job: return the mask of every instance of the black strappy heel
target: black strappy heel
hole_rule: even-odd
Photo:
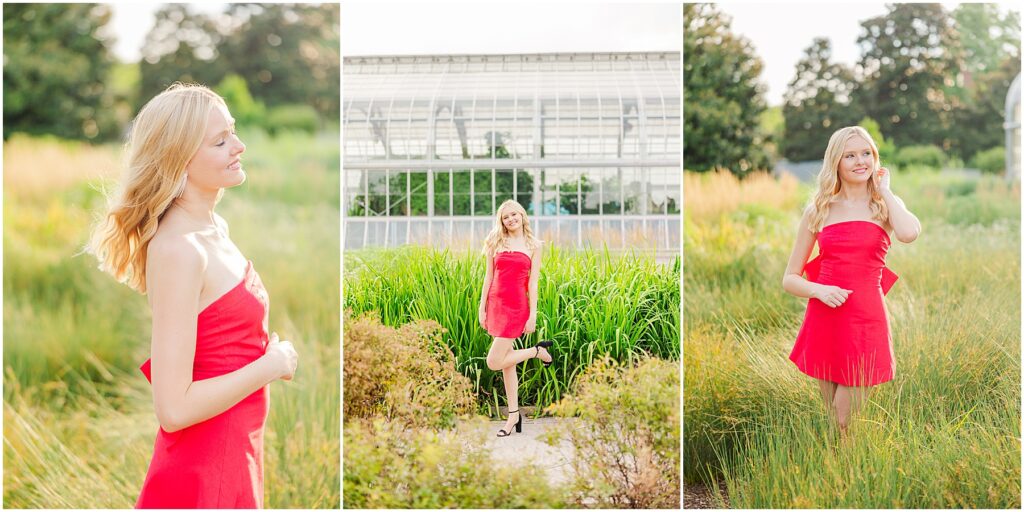
[[[543,348],[547,349],[551,348],[554,344],[552,340],[542,340],[535,346],[536,350],[536,355],[534,356],[539,358],[539,348],[543,347]],[[550,354],[550,350],[548,354],[552,357],[551,361],[546,361],[541,360],[544,367],[549,367],[553,362],[553,354]]]
[[[522,415],[519,413],[519,409],[514,411],[509,411],[509,416],[513,413],[519,414],[518,420],[514,425],[515,432],[521,433],[522,429]],[[498,431],[497,437],[506,437],[511,435],[512,431],[507,431],[503,428]]]

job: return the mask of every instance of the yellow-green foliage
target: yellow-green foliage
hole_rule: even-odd
[[[94,258],[81,252],[94,216],[104,204],[103,192],[120,173],[120,147],[92,146],[49,139],[12,138],[4,144],[4,501],[6,507],[86,508],[103,507],[123,508],[133,505],[146,472],[157,427],[148,384],[137,368],[149,353],[149,310],[146,299],[97,270]],[[293,382],[272,384],[265,448],[266,507],[336,507],[340,505],[339,486],[339,270],[338,144],[336,135],[270,137],[241,133],[248,148],[243,158],[248,176],[247,183],[227,192],[217,211],[230,222],[232,239],[255,265],[271,296],[270,328],[296,344],[300,366]]]
[[[575,416],[579,420],[552,433],[552,443],[566,435],[574,448],[575,456],[572,463],[575,475],[571,491],[573,501],[579,506],[607,508],[656,508],[671,509],[680,507],[679,384],[679,368],[676,362],[650,358],[641,361],[634,367],[618,364],[606,356],[592,365],[577,379],[573,393],[547,408],[548,412],[562,416]]]
[[[443,427],[452,425],[456,417],[470,413],[475,409],[475,398],[470,380],[456,370],[454,354],[440,339],[443,329],[434,321],[420,321],[408,324],[397,329],[381,325],[379,320],[366,316],[354,319],[348,316],[345,322],[345,364],[344,368],[345,386],[344,408],[346,418],[367,418],[380,417],[411,427]]]
[[[548,484],[544,470],[531,464],[507,466],[496,464],[484,446],[484,438],[494,435],[486,421],[479,419],[463,425],[458,432],[437,432],[431,429],[409,430],[397,423],[379,419],[371,422],[364,420],[346,421],[344,461],[344,504],[346,508],[408,508],[431,509],[450,508],[473,509],[516,508],[562,508],[565,504],[559,492]]]
[[[911,245],[895,243],[886,262],[901,278],[886,298],[892,324],[896,361],[896,380],[875,388],[862,412],[856,416],[850,443],[840,445],[812,379],[800,373],[787,359],[807,303],[781,290],[781,279],[792,245],[801,207],[813,193],[811,185],[791,188],[778,181],[777,197],[749,202],[705,216],[688,217],[684,237],[685,268],[684,273],[684,468],[687,482],[701,481],[726,496],[731,507],[746,508],[1020,508],[1020,189],[995,179],[936,173],[895,174],[892,187],[924,224],[922,236]],[[687,178],[686,201],[709,194],[697,180]],[[713,194],[736,195],[743,184],[735,181],[733,190],[721,185]]]

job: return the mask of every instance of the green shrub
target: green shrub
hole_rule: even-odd
[[[1005,148],[1002,146],[998,146],[976,153],[971,160],[971,165],[985,173],[996,174],[1004,172],[1006,168],[1005,161]]]
[[[546,411],[562,416],[577,416],[577,424],[552,431],[552,443],[566,435],[575,449],[573,465],[575,477],[571,493],[576,504],[606,508],[658,508],[671,509],[680,507],[679,380],[679,363],[652,358],[646,359],[634,367],[621,365],[605,357],[588,368],[577,380],[573,394],[548,407]]]
[[[874,141],[878,149],[880,160],[885,163],[894,157],[896,152],[895,145],[891,139],[886,139],[881,132],[879,125],[876,121],[869,117],[865,117],[857,124],[862,127],[867,131]]]
[[[223,97],[238,127],[260,126],[265,123],[266,109],[263,103],[254,100],[244,79],[236,73],[230,73],[214,88],[215,92]]]
[[[914,145],[900,148],[896,153],[894,158],[894,162],[898,167],[903,168],[916,165],[934,169],[939,169],[943,167],[947,161],[947,157],[940,147],[933,145]],[[886,165],[884,161],[882,165]]]
[[[284,105],[271,108],[267,114],[264,128],[272,135],[290,131],[303,132],[314,135],[319,125],[319,117],[313,106],[294,104],[292,105]]]
[[[344,503],[346,508],[403,508],[435,509],[448,508],[477,509],[512,508],[563,508],[564,503],[561,497],[547,482],[544,470],[531,464],[506,467],[494,464],[492,457],[485,447],[484,437],[493,435],[481,419],[457,433],[439,433],[431,430],[411,431],[397,424],[378,419],[372,422],[358,420],[346,422],[344,433]]]
[[[475,407],[472,383],[455,369],[455,359],[450,349],[439,339],[443,329],[434,321],[420,321],[408,324],[397,329],[381,325],[379,320],[365,316],[354,319],[347,316],[345,320],[344,409],[346,417],[368,418],[378,416],[409,426],[443,427],[452,425],[456,416],[470,413]]]

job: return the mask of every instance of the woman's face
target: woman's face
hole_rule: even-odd
[[[236,186],[244,182],[246,177],[241,165],[240,156],[246,148],[235,133],[234,120],[224,105],[219,105],[209,113],[207,129],[199,148],[186,167],[189,183],[204,189],[218,189]]]
[[[507,232],[513,233],[521,229],[523,221],[522,214],[518,211],[512,208],[506,208],[502,213],[501,221]]]
[[[838,171],[839,177],[842,182],[854,184],[866,183],[872,176],[874,165],[874,157],[870,144],[863,137],[855,136],[849,139],[845,146],[838,165]]]

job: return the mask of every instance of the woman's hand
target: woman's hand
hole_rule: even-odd
[[[832,308],[836,308],[842,305],[853,291],[844,289],[840,287],[828,285],[818,285],[813,292],[812,297],[817,299],[826,305]]]
[[[533,333],[536,329],[536,323],[537,321],[535,312],[529,316],[524,329],[524,333],[527,334]]]
[[[479,321],[481,327],[486,330],[486,309],[482,304],[478,311],[478,315]]]
[[[878,183],[880,190],[890,190],[891,173],[888,169],[884,167],[880,167],[877,173],[878,179]]]
[[[297,365],[297,353],[290,341],[280,341],[276,332],[271,334],[266,351],[263,357],[267,359],[275,370],[278,379],[289,381],[293,378]]]

